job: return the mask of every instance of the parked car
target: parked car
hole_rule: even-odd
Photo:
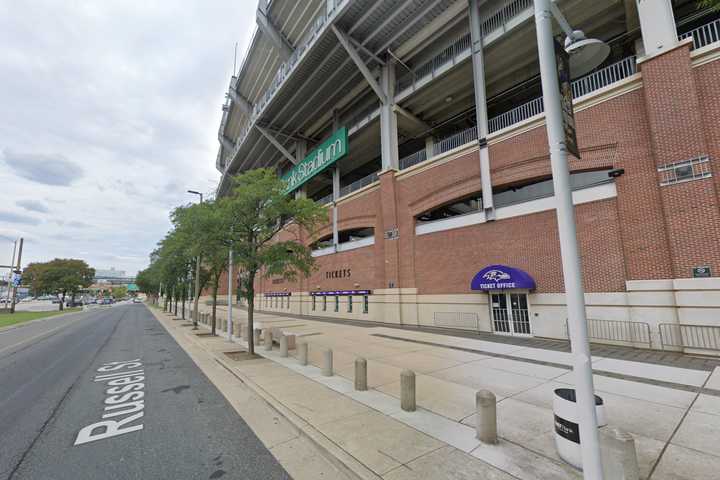
[[[139,298],[135,297],[136,298],[133,298],[132,302],[135,303],[142,303],[142,302]]]
[[[60,304],[61,302],[61,300],[59,298],[55,297],[53,297],[51,301],[53,305],[54,304]]]

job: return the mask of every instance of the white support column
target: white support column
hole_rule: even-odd
[[[429,136],[425,138],[425,147],[426,159],[427,159],[431,158],[434,154],[434,138],[431,136]]]
[[[338,213],[337,202],[340,196],[340,171],[339,166],[337,163],[333,166],[332,173],[332,179],[333,201],[332,216],[333,238],[333,249],[337,252],[339,243],[338,220]],[[338,112],[334,109],[333,114],[333,131],[337,131],[340,125]]]
[[[263,6],[263,2],[260,2],[257,11],[256,18],[258,26],[270,39],[271,41],[276,47],[283,61],[287,61],[294,51],[293,48],[280,31],[278,30],[269,17],[267,5]]]
[[[487,144],[488,126],[484,61],[482,32],[478,0],[469,0],[469,12],[472,49],[473,72],[479,152],[480,170],[483,205],[487,219],[491,220],[495,218],[490,171],[489,149]]]
[[[233,281],[233,252],[231,247],[228,256],[228,290],[227,301],[228,305],[227,324],[227,337],[228,341],[232,341],[233,329],[233,322],[232,313],[233,307],[232,299]]]
[[[398,158],[397,115],[394,106],[395,84],[395,60],[389,60],[382,68],[381,78],[382,82],[382,87],[385,99],[380,108],[381,148],[382,170],[394,169],[398,171]]]
[[[303,139],[297,139],[296,142],[295,156],[296,160],[296,164],[302,161],[305,157],[307,153],[307,141]],[[307,185],[303,185],[295,191],[295,199],[303,198],[307,198]]]
[[[677,33],[676,28],[672,5],[670,0],[637,0],[637,6],[641,27],[643,42],[645,51],[645,55],[652,55],[673,47],[678,43]]]
[[[333,203],[332,213],[333,243],[335,251],[337,251],[339,242],[338,223],[338,213],[337,202],[340,196],[340,172],[339,168],[336,164],[332,170]]]

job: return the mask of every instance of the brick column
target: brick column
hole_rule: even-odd
[[[653,154],[657,168],[710,154],[705,136],[705,126],[707,119],[703,118],[696,81],[691,62],[689,41],[684,41],[677,47],[641,61],[646,109],[649,121]],[[692,277],[692,266],[709,265],[715,276],[720,271],[720,211],[712,177],[658,187],[670,245],[673,278],[683,278]],[[658,185],[662,179],[662,175],[658,173]],[[712,172],[714,176],[720,172]]]
[[[381,281],[382,288],[399,288],[400,264],[399,253],[399,241],[395,238],[385,238],[385,232],[399,231],[396,195],[396,187],[395,170],[389,169],[379,173],[380,185],[380,216],[378,224],[379,230],[376,234],[376,242],[382,242],[383,246],[382,250],[384,254],[376,259],[376,265],[377,279]]]

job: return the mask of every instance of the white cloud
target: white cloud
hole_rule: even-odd
[[[48,207],[42,202],[36,200],[30,199],[23,200],[19,200],[15,202],[17,206],[29,211],[44,213],[48,213],[49,211]]]
[[[56,257],[81,257],[97,268],[115,267],[132,273],[145,266],[150,252],[169,227],[168,212],[176,205],[194,200],[184,192],[189,188],[211,193],[219,177],[214,168],[221,107],[232,70],[234,44],[238,40],[249,41],[257,0],[189,0],[172,4],[170,13],[167,2],[115,0],[64,2],[37,0],[30,2],[0,2],[0,72],[0,106],[0,148],[3,164],[0,173],[5,198],[11,199],[0,214],[0,239],[22,236],[31,241],[22,256],[29,261],[46,260]],[[0,255],[9,247],[0,242]]]

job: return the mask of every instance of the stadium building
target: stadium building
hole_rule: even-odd
[[[257,280],[256,308],[265,311],[556,338],[567,338],[565,297],[540,75],[533,0],[261,0],[257,12],[257,29],[240,68],[230,82],[220,128],[216,166],[223,176],[217,194],[226,194],[232,175],[257,167],[273,167],[288,180],[288,194],[312,198],[329,206],[328,224],[316,235],[300,237],[312,248],[319,269],[309,278],[291,282],[271,277]],[[718,13],[698,9],[696,0],[561,0],[556,3],[571,27],[610,46],[606,61],[571,82],[578,154],[568,157],[590,332],[593,339],[647,347],[720,348],[720,21]],[[291,223],[282,235],[296,235]],[[555,21],[555,35],[564,31]]]

